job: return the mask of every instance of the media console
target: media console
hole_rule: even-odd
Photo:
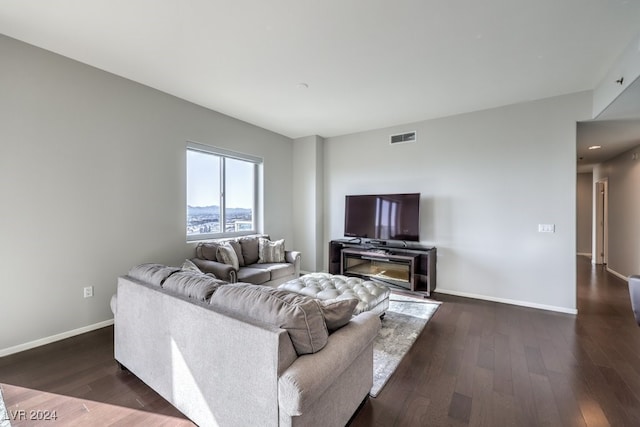
[[[423,293],[427,296],[436,289],[436,268],[437,252],[436,248],[416,245],[405,247],[397,247],[386,245],[366,243],[355,243],[349,240],[334,240],[329,243],[329,273],[363,278],[378,281],[405,289],[410,291]]]

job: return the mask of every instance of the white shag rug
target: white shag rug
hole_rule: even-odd
[[[9,427],[11,426],[9,414],[4,403],[2,395],[2,389],[0,386],[0,427]]]

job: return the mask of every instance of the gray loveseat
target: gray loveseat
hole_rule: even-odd
[[[255,320],[255,312],[280,313],[318,325],[319,319],[305,306],[316,304],[315,300],[293,294],[291,298],[306,298],[300,305],[279,293],[284,291],[266,287],[242,284],[231,285],[195,272],[169,270],[148,273],[148,280],[130,273],[118,278],[117,293],[112,300],[115,322],[115,359],[200,426],[344,426],[369,392],[373,379],[373,341],[380,327],[379,316],[369,312],[346,318],[346,325],[329,334],[326,329],[331,317],[327,317],[323,337],[318,331],[301,334],[293,328],[290,332],[265,321]],[[298,355],[300,336],[311,339],[313,347],[319,338],[325,340],[310,354]],[[265,308],[254,304],[275,301],[279,305]]]
[[[280,262],[260,262],[259,253],[259,244],[260,238],[270,239],[265,233],[234,238],[228,238],[216,239],[198,243],[196,250],[196,257],[190,260],[203,272],[213,274],[217,277],[230,283],[240,282],[270,286],[274,287],[300,276],[300,252],[294,251],[284,251],[284,260]],[[226,264],[220,259],[219,246],[226,242],[233,244],[240,265],[237,270],[230,264]]]

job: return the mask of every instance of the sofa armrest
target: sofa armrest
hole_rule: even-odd
[[[110,305],[111,310],[115,317],[117,309],[117,293],[111,296]]]
[[[287,263],[294,264],[295,270],[295,278],[299,277],[300,273],[301,253],[302,252],[296,251],[285,251],[285,260]]]
[[[631,275],[628,279],[628,283],[632,310],[637,324],[640,326],[640,275]]]
[[[358,356],[364,351],[370,351],[373,358],[372,343],[380,328],[381,322],[378,316],[370,312],[364,312],[353,318],[347,325],[330,335],[327,345],[320,351],[313,354],[301,356],[293,362],[291,366],[284,371],[278,381],[278,403],[281,409],[291,416],[298,416],[304,414],[306,408],[312,405],[333,382],[344,373]]]
[[[191,260],[202,272],[207,273],[212,273],[219,279],[226,281],[230,283],[237,283],[237,273],[234,268],[230,265],[214,261],[197,258],[192,258]]]

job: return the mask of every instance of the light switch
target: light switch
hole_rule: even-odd
[[[538,227],[538,232],[550,233],[554,233],[555,231],[555,224],[539,224]]]

